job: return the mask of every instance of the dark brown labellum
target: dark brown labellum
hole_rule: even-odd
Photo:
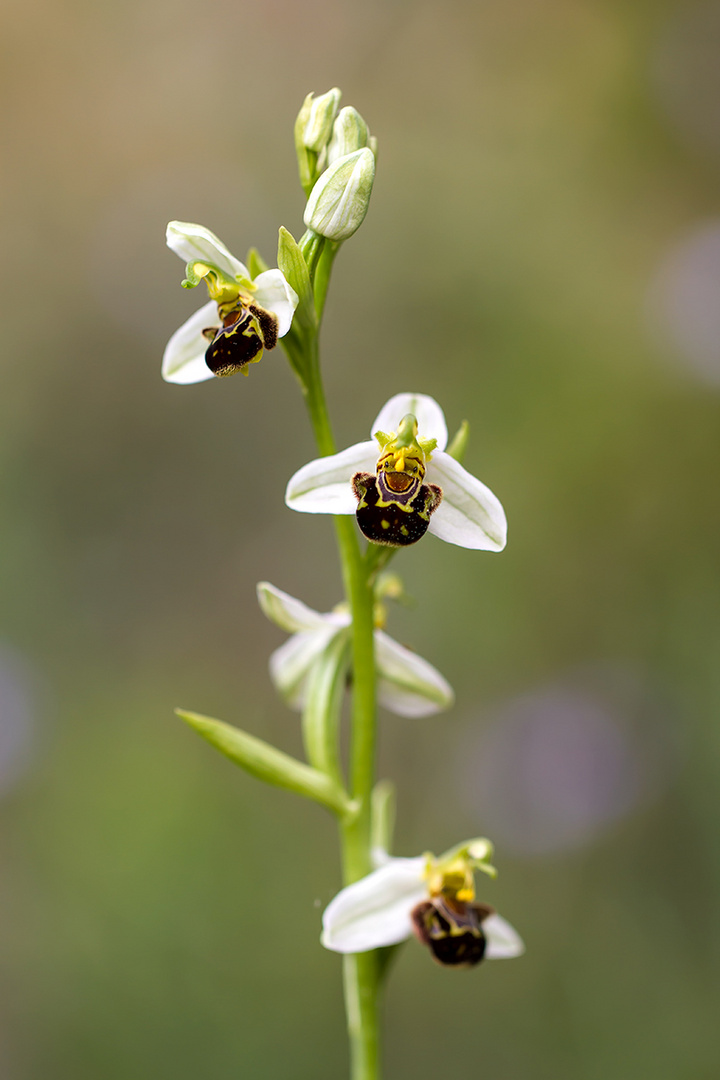
[[[274,314],[254,303],[245,304],[240,299],[225,315],[222,326],[202,331],[211,343],[205,354],[206,364],[216,376],[229,376],[242,370],[265,349],[274,349],[278,339],[278,320]]]
[[[375,475],[368,473],[356,473],[352,480],[353,490],[358,502],[356,514],[359,527],[369,541],[393,547],[407,546],[417,542],[427,531],[432,513],[437,509],[442,499],[442,490],[435,485],[422,484],[420,478],[404,473],[387,471]]]
[[[435,960],[445,966],[473,966],[479,963],[485,955],[486,939],[482,929],[482,921],[495,911],[487,905],[465,902],[441,896],[437,896],[418,905],[410,912],[415,936],[429,948]]]
[[[212,341],[205,354],[206,364],[216,376],[229,376],[241,370],[263,350],[263,343],[254,326],[252,314],[243,311],[236,321],[218,328]]]

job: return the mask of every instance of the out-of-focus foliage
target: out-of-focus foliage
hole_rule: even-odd
[[[55,4],[42,0],[3,11],[3,340],[0,406],[0,915],[2,1072],[7,1080],[243,1077],[324,1080],[346,1069],[337,958],[318,947],[320,911],[340,883],[333,831],[320,809],[257,785],[197,739],[171,712],[176,705],[227,719],[297,754],[299,721],[273,696],[265,661],[282,639],[256,608],[254,584],[265,577],[323,611],[340,599],[329,521],[291,513],[281,502],[286,479],[315,454],[294,379],[278,349],[244,378],[176,388],[160,381],[161,348],[196,302],[180,288],[181,268],[163,243],[168,218],[205,222],[241,254],[254,243],[273,266],[279,225],[302,231],[291,127],[306,92],[340,84],[380,139],[379,171],[366,224],[337,262],[324,339],[329,394],[341,446],[360,440],[383,400],[405,388],[440,399],[452,429],[467,417],[473,430],[465,461],[503,499],[511,530],[501,556],[457,550],[428,538],[396,562],[417,605],[394,612],[388,630],[439,666],[458,692],[452,713],[419,722],[384,716],[380,764],[400,785],[398,854],[445,846],[485,831],[496,840],[500,879],[483,894],[521,930],[529,950],[521,961],[460,973],[439,970],[411,942],[396,963],[388,998],[387,1074],[398,1080],[447,1074],[530,1080],[708,1080],[717,1075],[720,723],[717,459],[720,359],[717,318],[720,122],[714,85],[720,41],[719,5],[578,0],[424,3],[191,3]]]

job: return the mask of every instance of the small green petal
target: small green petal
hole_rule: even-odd
[[[269,266],[262,257],[257,248],[251,247],[248,252],[247,257],[247,264],[250,276],[253,280],[261,274],[269,269]]]
[[[465,455],[469,441],[470,427],[467,420],[464,420],[446,450],[448,454],[461,464]]]

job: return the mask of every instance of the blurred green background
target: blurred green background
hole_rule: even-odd
[[[400,957],[387,994],[386,1074],[394,1080],[468,1074],[495,1080],[710,1080],[720,1073],[718,1043],[720,702],[717,450],[720,442],[720,4],[613,0],[245,3],[130,0],[123,4],[10,0],[2,9],[2,157],[3,337],[0,436],[0,1075],[3,1080],[226,1078],[329,1080],[346,1072],[339,959],[318,946],[320,912],[339,885],[334,823],[318,808],[256,784],[203,744],[172,715],[175,704],[219,716],[299,753],[299,721],[273,695],[266,657],[284,638],[258,611],[253,586],[263,577],[324,611],[341,598],[330,521],[289,512],[281,499],[287,477],[314,454],[296,383],[279,349],[244,377],[182,388],[161,383],[163,344],[200,301],[180,288],[182,265],[163,245],[168,218],[203,222],[241,256],[254,243],[273,264],[278,225],[302,233],[291,124],[305,94],[339,84],[380,140],[379,172],[367,222],[337,260],[323,343],[328,390],[339,446],[362,440],[384,400],[403,389],[438,397],[453,429],[466,417],[473,427],[466,464],[503,499],[511,537],[502,557],[425,540],[395,562],[416,602],[392,613],[388,630],[440,667],[458,693],[451,713],[419,722],[383,715],[379,767],[399,783],[398,854],[412,855],[485,832],[495,838],[500,877],[482,892],[525,936],[525,958],[459,973],[440,969],[412,942]]]

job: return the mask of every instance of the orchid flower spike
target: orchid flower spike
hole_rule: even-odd
[[[427,531],[450,543],[472,549],[501,551],[506,545],[507,525],[503,507],[492,491],[463,468],[446,450],[448,433],[443,411],[434,399],[422,394],[400,393],[385,403],[371,428],[371,440],[354,445],[336,454],[312,461],[295,473],[287,485],[285,500],[290,509],[309,513],[356,514],[362,532],[372,541],[398,547],[416,542]]]
[[[413,935],[430,950],[436,961],[447,966],[474,966],[483,959],[514,958],[524,953],[524,944],[514,928],[492,908],[475,900],[474,870],[480,870],[494,877],[496,872],[490,863],[493,849],[488,840],[476,839],[459,845],[438,858],[428,852],[416,858],[396,858],[384,855],[377,870],[340,891],[324,911],[321,941],[326,948],[341,953],[356,953],[396,944]]]
[[[292,636],[270,656],[270,672],[273,683],[291,708],[302,710],[306,702],[309,681],[313,666],[337,636],[348,631],[351,624],[350,612],[341,607],[327,613],[320,613],[267,582],[260,582],[257,587],[258,600],[265,616]],[[390,711],[405,717],[423,717],[445,710],[453,704],[454,694],[450,685],[432,665],[388,636],[381,628],[374,630],[375,653],[378,670],[378,693],[381,704]]]
[[[163,357],[162,376],[168,382],[187,384],[242,371],[249,375],[249,364],[259,362],[264,349],[272,349],[290,328],[298,297],[279,269],[264,270],[253,281],[246,266],[232,255],[222,242],[209,230],[197,224],[174,221],[167,226],[167,245],[187,263],[184,287],[191,288],[204,281],[211,299],[184,323],[170,338]]]

